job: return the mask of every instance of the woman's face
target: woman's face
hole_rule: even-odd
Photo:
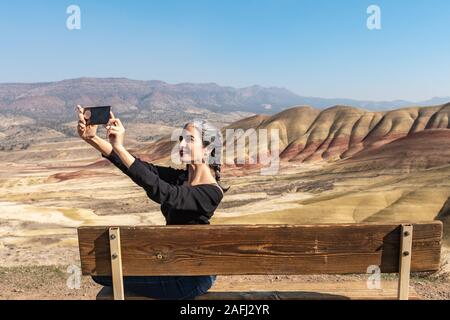
[[[179,138],[179,152],[180,158],[182,163],[196,163],[194,164],[202,163],[202,161],[205,150],[203,146],[202,141],[200,134],[193,125],[187,125],[183,130],[182,134]]]

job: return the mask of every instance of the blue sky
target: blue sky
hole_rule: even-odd
[[[144,1],[92,0],[29,0],[0,2],[0,82],[34,82],[51,81],[80,77],[124,77],[143,80],[162,80],[170,83],[189,82],[203,83],[210,82],[237,87],[255,85],[285,87],[300,95],[334,98],[339,97],[375,100],[407,99],[417,101],[437,96],[450,96],[450,1],[446,0],[222,0],[148,0]],[[373,3],[381,7],[382,30],[371,31],[366,28],[367,7]],[[81,8],[81,30],[69,31],[66,27],[66,8],[74,3]]]

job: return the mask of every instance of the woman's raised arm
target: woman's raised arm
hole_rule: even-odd
[[[106,157],[110,156],[113,150],[113,149],[110,143],[105,140],[101,138],[96,135],[92,138],[88,140],[86,140],[87,143],[91,145],[96,149],[99,151]]]

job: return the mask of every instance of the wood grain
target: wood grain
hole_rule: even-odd
[[[399,262],[400,224],[367,223],[363,224],[307,225],[188,225],[166,226],[120,227],[122,251],[123,276],[159,275],[203,275],[214,274],[218,275],[273,274],[331,274],[366,273],[369,266],[378,265],[382,273],[399,271]],[[111,275],[108,233],[109,226],[103,227],[78,227],[79,243],[82,271],[84,275]],[[439,267],[443,224],[439,221],[412,224],[414,228],[412,251],[411,272],[436,271]]]

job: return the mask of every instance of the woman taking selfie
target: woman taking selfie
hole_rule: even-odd
[[[213,132],[213,140],[217,134],[217,130],[205,122],[191,122],[186,124],[183,129],[183,133],[179,138],[179,153],[182,163],[186,164],[186,170],[160,166],[143,161],[128,152],[124,146],[124,140],[125,130],[120,120],[111,111],[109,122],[105,125],[109,142],[97,136],[97,125],[87,125],[83,107],[77,106],[78,119],[78,135],[97,150],[137,184],[145,190],[149,198],[161,205],[161,211],[165,218],[167,225],[200,224],[208,224],[228,188],[223,188],[220,182],[220,163],[209,164],[211,158],[215,158],[216,147],[221,141],[212,144],[207,134]],[[159,299],[192,299],[197,296],[206,293],[215,282],[216,275],[207,275],[203,276],[132,276],[124,277],[124,286],[126,290],[152,298]],[[112,280],[110,276],[93,276],[93,280],[99,284],[106,286],[112,286]]]

